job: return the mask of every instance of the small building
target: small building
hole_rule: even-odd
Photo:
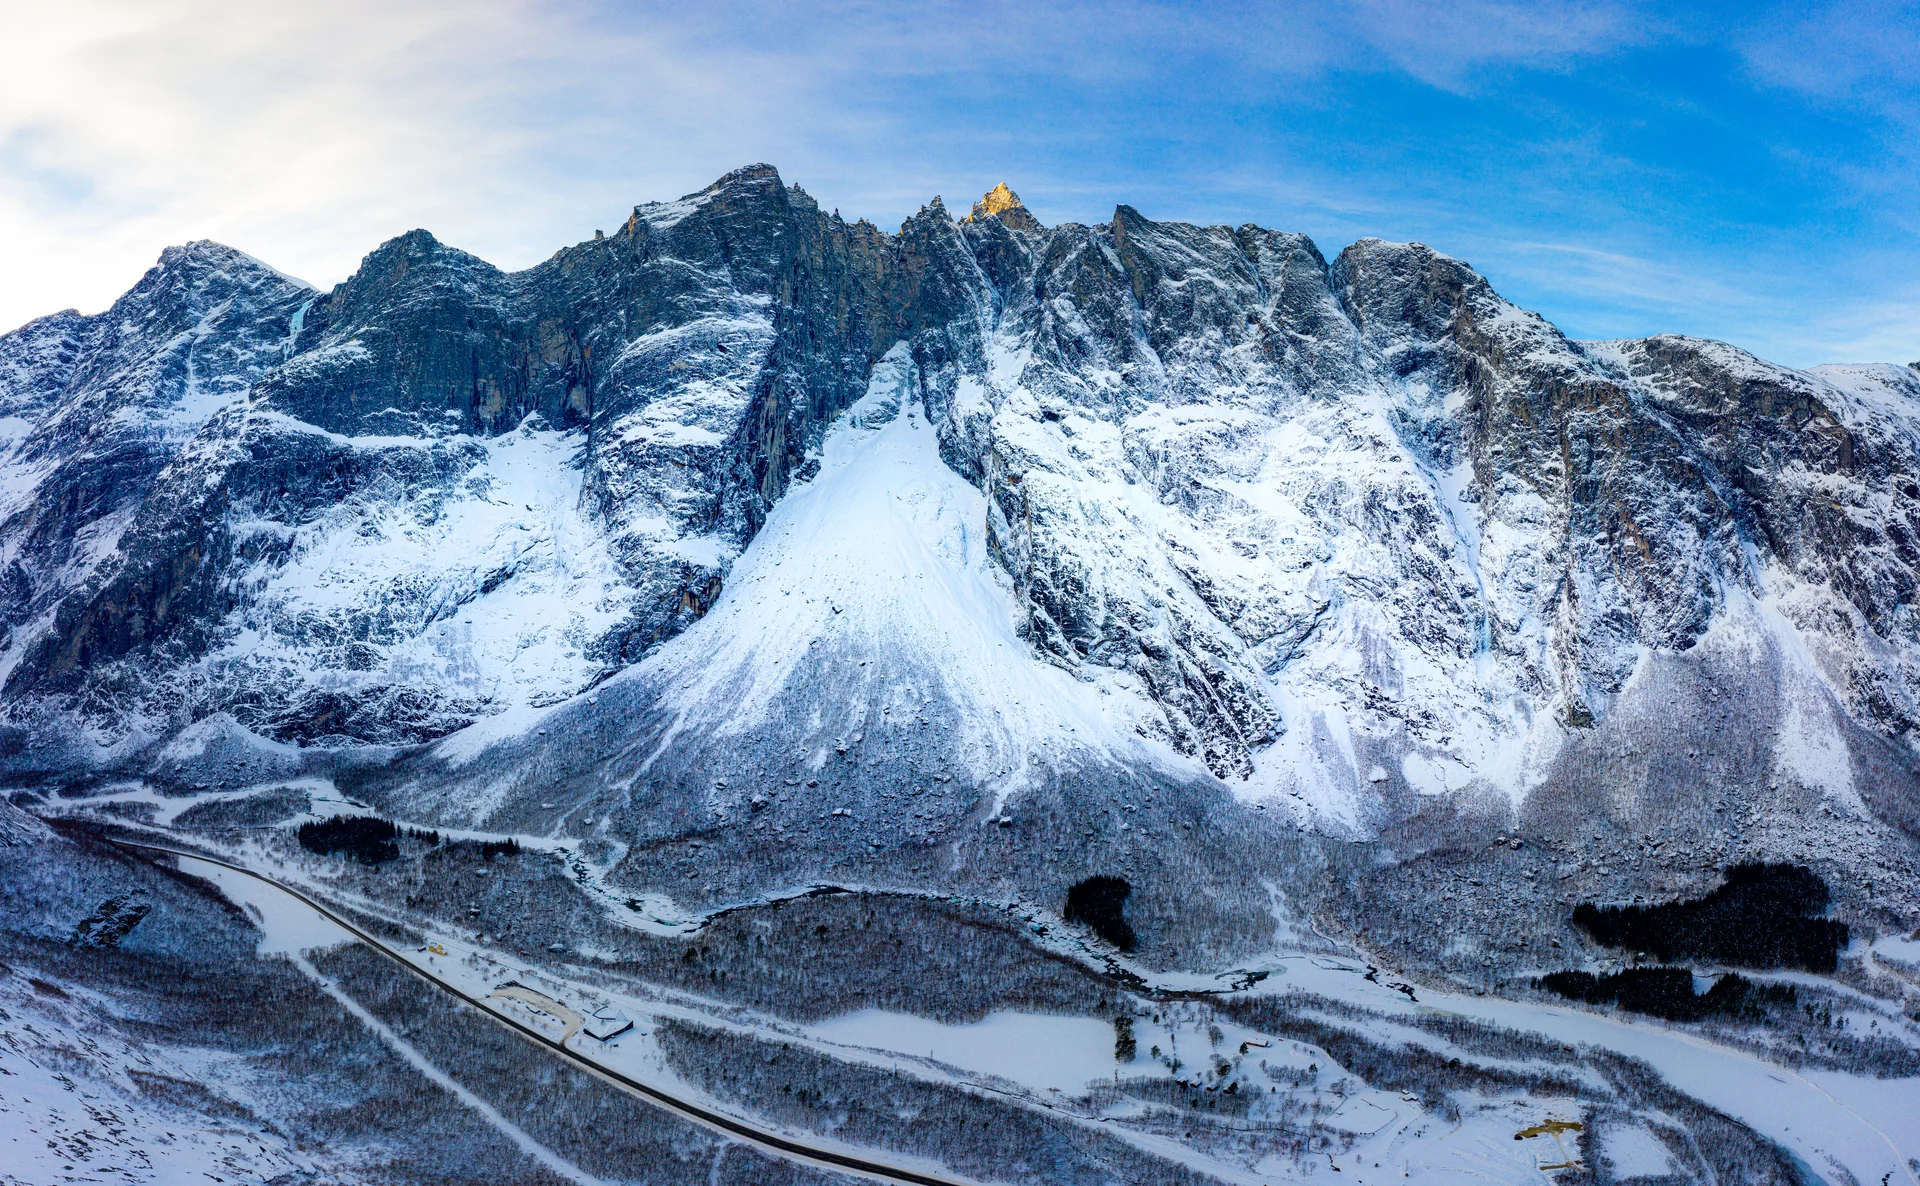
[[[604,1006],[586,1018],[581,1031],[598,1041],[605,1042],[633,1028],[633,1023],[625,1014],[608,1006]]]

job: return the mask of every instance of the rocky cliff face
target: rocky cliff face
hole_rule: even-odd
[[[1721,344],[1681,338],[1582,344],[1501,298],[1470,267],[1420,245],[1361,240],[1330,261],[1304,235],[1154,222],[1124,205],[1104,225],[1043,227],[1003,185],[957,220],[936,200],[892,235],[829,213],[758,165],[511,275],[415,231],[379,247],[348,282],[322,295],[212,243],[170,250],[135,290],[98,318],[58,313],[0,339],[7,759],[17,783],[156,769],[167,740],[210,721],[351,760],[424,814],[538,823],[537,801],[632,838],[711,826],[767,787],[816,787],[832,762],[866,762],[847,787],[944,787],[925,824],[871,839],[877,853],[970,821],[1053,818],[1156,785],[1349,836],[1396,837],[1459,808],[1584,833],[1589,818],[1715,833],[1712,803],[1764,804],[1787,820],[1824,807],[1857,822],[1885,868],[1905,860],[1916,823],[1920,652],[1920,374],[1890,365],[1788,371]]]
[[[0,664],[11,678],[28,652],[39,647],[32,677],[72,695],[99,689],[93,664],[103,656],[161,644],[209,615],[174,603],[171,589],[136,583],[108,589],[108,575],[126,568],[130,548],[152,546],[151,531],[184,528],[155,522],[172,484],[161,477],[170,461],[190,446],[208,419],[286,359],[312,290],[237,252],[210,242],[169,249],[141,282],[103,314],[88,318],[69,312],[44,318],[0,339],[0,406],[8,431],[6,440],[0,602],[7,648]],[[178,548],[166,555],[141,557],[147,574],[180,561]]]

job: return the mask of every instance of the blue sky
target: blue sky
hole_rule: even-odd
[[[634,203],[690,192],[735,165],[766,159],[828,206],[891,228],[937,192],[956,208],[1005,179],[1044,221],[1103,222],[1122,201],[1155,218],[1265,225],[1311,233],[1329,255],[1360,235],[1420,240],[1474,264],[1504,293],[1582,337],[1684,332],[1722,338],[1788,364],[1920,357],[1920,5],[1891,3],[1693,6],[1464,0],[1444,7],[1375,0],[1312,4],[733,4],[360,0],[297,7],[205,0],[81,0],[8,16],[0,83],[0,324],[67,306],[100,309],[172,242],[216,237],[323,286],[341,280],[378,241],[418,225],[505,267],[522,267],[619,220]]]

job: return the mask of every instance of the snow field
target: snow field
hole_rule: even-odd
[[[1879,1079],[1821,1071],[1799,1072],[1648,1019],[1545,1004],[1422,989],[1418,1003],[1362,978],[1363,967],[1335,960],[1304,958],[1286,960],[1284,975],[1270,977],[1255,991],[1280,993],[1290,984],[1392,1016],[1427,1011],[1451,1012],[1518,1032],[1544,1035],[1576,1047],[1599,1047],[1644,1062],[1675,1088],[1779,1143],[1824,1174],[1840,1169],[1860,1181],[1920,1183],[1920,1175],[1907,1162],[1920,1153],[1920,1079]]]
[[[150,1101],[135,1076],[158,1076],[207,1084],[245,1098],[245,1088],[218,1054],[163,1048],[145,1039],[135,1041],[98,1020],[113,1013],[111,1001],[85,1000],[96,1009],[80,1021],[40,998],[20,974],[0,979],[6,1016],[0,1019],[0,1181],[28,1184],[107,1179],[160,1186],[212,1179],[266,1181],[290,1172],[316,1173],[321,1169],[280,1135],[252,1123],[212,1120]],[[69,995],[85,992],[72,984]]]
[[[258,566],[246,579],[258,590],[249,608],[236,612],[234,639],[208,658],[213,669],[238,662],[282,668],[319,689],[391,682],[512,711],[558,701],[582,688],[601,668],[586,655],[590,643],[626,617],[634,595],[610,550],[604,529],[580,507],[579,435],[528,426],[478,443],[482,456],[448,497],[353,506],[296,528],[289,562]],[[373,640],[377,658],[363,674],[341,666],[334,653],[355,622],[371,619],[383,623]],[[426,447],[425,439],[395,438],[390,447]],[[431,444],[457,448],[465,437]],[[372,447],[358,438],[346,438],[357,447]]]

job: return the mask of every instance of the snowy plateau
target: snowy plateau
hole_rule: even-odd
[[[843,219],[759,164],[511,274],[414,230],[324,293],[222,244],[177,246],[105,313],[45,316],[0,339],[0,1182],[1273,1183],[1920,1183],[1920,363],[1781,367],[1704,339],[1574,341],[1432,248],[1364,239],[1328,258],[1302,234],[1152,221],[1123,205],[1106,224],[1043,226],[1003,184],[957,218],[937,198],[893,233]],[[1692,946],[1607,926],[1762,902]]]

